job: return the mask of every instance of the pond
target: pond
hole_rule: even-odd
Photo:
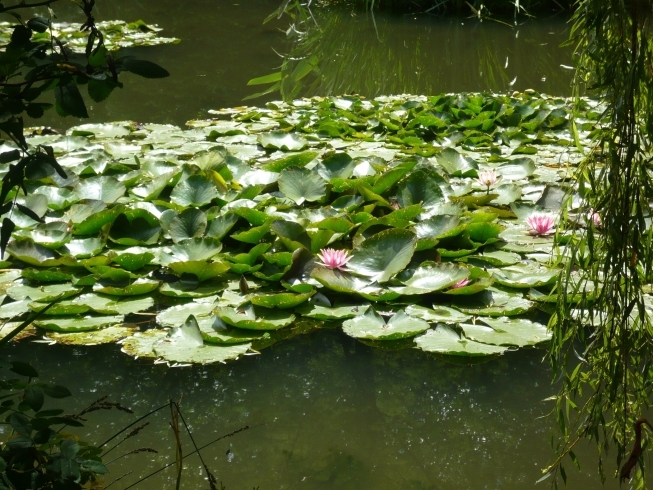
[[[455,366],[413,349],[393,352],[367,347],[336,331],[324,331],[273,346],[258,356],[252,356],[227,365],[198,366],[174,369],[121,355],[117,346],[74,347],[23,342],[10,348],[10,359],[30,360],[44,378],[70,387],[75,393],[75,404],[64,407],[76,412],[104,394],[142,415],[172,399],[183,397],[182,410],[199,446],[246,425],[252,428],[202,450],[206,463],[228,489],[258,488],[327,490],[335,488],[420,489],[463,488],[532,489],[542,467],[551,459],[550,437],[555,429],[544,415],[552,404],[542,400],[554,393],[543,349],[522,350],[478,366]],[[139,447],[155,447],[161,454],[135,454],[111,464],[108,482],[128,471],[135,472],[113,486],[122,489],[174,459],[173,436],[167,424],[168,412],[164,411],[137,437],[114,452],[115,456]],[[99,443],[136,417],[113,411],[89,414],[87,437]],[[593,448],[586,446],[577,451],[583,472],[568,469],[570,488],[598,488],[601,482],[595,473]],[[193,455],[187,460],[182,488],[205,488],[199,460]],[[174,488],[174,466],[134,488],[143,489]],[[184,439],[184,455],[192,451],[188,438]],[[616,482],[609,479],[605,488],[617,488]]]
[[[480,91],[503,92],[530,88],[553,95],[569,95],[572,71],[565,67],[572,65],[570,50],[557,47],[568,37],[567,17],[560,14],[511,27],[491,21],[478,22],[474,19],[444,19],[430,15],[412,16],[367,15],[363,13],[353,16],[348,12],[323,17],[316,12],[322,31],[318,42],[324,79],[320,85],[302,95],[338,95],[354,92],[370,97],[398,93],[434,94],[445,92]],[[274,52],[285,53],[293,50],[284,33],[290,24],[286,17],[263,24],[263,20],[280,5],[278,0],[266,0],[234,3],[209,0],[194,0],[181,3],[145,0],[137,2],[120,1],[102,2],[97,6],[98,20],[143,20],[163,28],[161,35],[181,38],[180,44],[130,49],[128,54],[153,61],[165,67],[172,74],[168,79],[148,80],[125,73],[123,80],[126,86],[101,104],[90,103],[90,122],[129,120],[183,125],[187,120],[206,116],[206,110],[244,105],[258,105],[279,98],[278,93],[244,102],[243,98],[260,91],[260,87],[246,85],[249,80],[277,71],[282,59]],[[52,112],[38,122],[60,127],[68,127],[82,122],[69,117],[63,121]],[[61,20],[74,21],[75,7],[64,4],[57,10]]]
[[[542,401],[556,392],[542,349],[524,349],[476,366],[458,366],[412,348],[393,352],[370,348],[337,331],[321,330],[272,347],[231,364],[174,368],[122,355],[117,346],[72,347],[24,342],[10,346],[9,359],[31,360],[43,377],[70,387],[76,395],[73,411],[106,394],[142,415],[171,399],[183,398],[182,409],[200,445],[246,425],[252,428],[204,449],[204,458],[227,488],[363,488],[396,489],[481,488],[531,489],[553,454],[549,441],[555,429],[544,415],[551,406]],[[431,16],[401,17],[341,14],[319,18],[324,29],[319,39],[337,58],[321,57],[324,78],[302,95],[357,93],[370,97],[383,93],[534,90],[567,96],[572,72],[569,52],[556,47],[568,36],[567,20],[560,15],[511,27],[487,21],[443,19]],[[246,81],[276,71],[282,60],[273,52],[293,49],[280,31],[289,28],[286,18],[262,26],[262,20],[278,6],[278,0],[227,4],[208,1],[170,2],[143,0],[139,2],[112,2],[98,6],[98,19],[142,20],[164,27],[164,35],[182,38],[180,45],[130,49],[130,54],[157,62],[171,71],[168,79],[155,81],[124,77],[125,87],[100,105],[89,106],[92,123],[119,120],[177,124],[206,115],[206,110],[243,105],[243,99],[257,90]],[[172,459],[172,436],[163,413],[138,438],[125,444],[124,448],[155,447],[161,454],[132,455],[113,464],[109,481],[133,470],[113,488],[123,488]],[[594,488],[600,484],[591,445],[579,448],[582,472],[569,471],[570,488]],[[90,419],[85,436],[97,443],[134,418],[124,414],[99,414]],[[186,469],[183,488],[199,488],[204,485],[198,460],[190,457]],[[137,488],[172,488],[174,475],[169,469]],[[79,124],[80,120],[61,120],[51,115],[38,122],[61,128]],[[246,103],[260,105],[279,96],[272,94]],[[75,20],[65,10],[59,20]],[[616,482],[610,479],[605,488],[617,488]]]

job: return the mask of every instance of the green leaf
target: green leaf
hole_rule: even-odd
[[[303,294],[285,293],[270,294],[258,293],[251,294],[249,298],[252,304],[258,306],[269,308],[279,308],[284,309],[293,308],[307,301],[314,293],[315,291]]]
[[[356,166],[356,163],[348,153],[335,153],[323,159],[314,169],[327,181],[335,178],[348,179],[351,177]]]
[[[307,140],[295,133],[288,133],[276,131],[267,133],[263,133],[258,136],[258,141],[261,146],[266,149],[289,151],[302,151],[308,144]]]
[[[426,294],[447,288],[461,281],[469,276],[469,269],[449,263],[425,263],[408,274],[402,273],[397,277],[406,287],[392,287],[391,289],[405,295]]]
[[[495,317],[504,316],[516,316],[527,312],[534,307],[534,303],[525,299],[520,295],[510,294],[494,290],[486,290],[474,295],[456,299],[456,303],[452,304],[453,307],[464,313],[474,315]]]
[[[276,72],[262,77],[250,79],[246,85],[259,85],[278,82],[282,79],[282,72]]]
[[[175,262],[168,264],[168,267],[178,274],[192,274],[196,276],[199,282],[203,282],[223,275],[231,269],[227,264],[220,262],[213,262],[209,263],[201,260],[192,260],[194,261]]]
[[[196,237],[183,240],[170,247],[170,254],[162,254],[162,263],[167,264],[174,262],[195,261],[204,261],[210,259],[219,253],[222,248],[222,243],[217,239],[213,237]]]
[[[76,317],[51,317],[47,318],[41,317],[34,322],[35,325],[46,330],[50,330],[62,332],[81,332],[95,330],[105,327],[123,323],[124,319],[124,315],[116,315],[112,316],[101,316],[95,317],[87,316],[82,318]]]
[[[109,233],[109,239],[114,242],[123,245],[131,246],[140,245],[151,245],[157,243],[161,231],[161,227],[158,219],[146,210],[137,208],[135,209],[128,209],[117,217],[111,226]]]
[[[282,171],[278,180],[279,190],[290,199],[294,201],[299,205],[307,201],[311,202],[321,200],[326,194],[326,182],[315,172],[303,168],[291,167]]]
[[[501,175],[504,180],[519,180],[527,178],[534,174],[536,169],[535,162],[530,158],[525,157],[523,158],[517,158],[512,160],[497,167],[497,173]]]
[[[56,109],[58,114],[63,117],[70,115],[80,118],[89,118],[84,101],[76,85],[73,82],[62,85],[57,85],[54,90],[55,95]]]
[[[505,286],[516,288],[536,288],[554,284],[560,274],[560,270],[556,269],[550,269],[546,267],[533,265],[518,264],[513,266],[507,267],[493,272],[497,282]]]
[[[387,323],[384,320],[372,307],[363,314],[347,320],[343,321],[343,330],[346,334],[356,338],[361,338],[375,340],[394,340],[412,337],[429,329],[429,324],[425,321],[421,319],[409,316],[402,310],[394,314]]]
[[[191,206],[200,207],[210,203],[215,198],[220,195],[214,183],[202,175],[192,175],[187,179],[179,182],[174,188],[171,194],[170,198],[173,203],[186,207]]]
[[[86,199],[99,200],[109,204],[113,203],[123,196],[126,189],[125,185],[113,177],[102,176],[98,176],[81,180],[72,191],[81,199]]]
[[[445,198],[441,188],[437,181],[431,177],[424,171],[415,171],[408,178],[398,185],[397,192],[397,200],[401,207],[404,208],[414,205],[420,204],[425,209],[432,208],[445,202]]]
[[[411,260],[417,241],[416,235],[411,231],[396,229],[392,229],[375,234],[366,240],[358,247],[353,250],[352,257],[346,267],[351,271],[360,275],[369,277],[371,281],[376,281],[380,283],[386,282],[396,274],[405,268]]]
[[[408,315],[419,318],[431,323],[436,323],[440,322],[449,324],[460,323],[467,321],[471,318],[471,315],[462,314],[462,313],[455,309],[435,304],[432,309],[416,305],[408,305],[405,310]]]
[[[477,342],[462,337],[451,328],[445,325],[439,324],[435,330],[430,330],[423,335],[415,339],[416,346],[424,351],[446,355],[457,356],[486,356],[502,354],[507,348]]]
[[[521,347],[538,344],[550,340],[551,334],[545,325],[525,319],[517,319],[504,317],[496,318],[489,318],[485,317],[480,320],[488,326],[464,324],[461,325],[466,337],[470,339],[488,344],[499,345],[510,345]]]
[[[280,172],[289,167],[304,167],[318,156],[318,152],[302,152],[304,153],[295,154],[267,163],[261,166],[261,169],[270,172]]]
[[[201,237],[204,233],[207,227],[207,218],[204,212],[198,209],[190,208],[183,211],[172,219],[168,227],[168,232],[175,243],[188,238]]]
[[[329,306],[317,303],[310,300],[296,308],[296,312],[303,316],[314,318],[320,320],[337,320],[351,318],[364,314],[371,305],[368,303],[355,303],[351,302],[337,303],[333,306]]]
[[[289,312],[282,310],[275,310],[261,307],[257,307],[250,304],[247,304],[237,308],[227,307],[218,307],[215,311],[216,315],[223,321],[228,324],[238,328],[257,330],[276,330],[287,326],[293,323],[296,316]]]
[[[451,176],[458,177],[478,177],[478,164],[472,159],[459,153],[459,152],[451,148],[447,148],[437,155],[436,158],[437,163],[443,167]]]

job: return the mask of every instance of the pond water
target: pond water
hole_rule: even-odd
[[[571,70],[561,67],[572,65],[570,50],[557,47],[568,37],[567,17],[561,14],[526,22],[513,27],[490,21],[479,22],[475,19],[447,19],[431,16],[397,16],[342,13],[326,15],[318,9],[313,10],[320,29],[312,28],[311,40],[317,44],[315,52],[321,60],[322,80],[309,92],[300,95],[337,95],[354,92],[370,97],[382,94],[410,93],[433,94],[444,92],[524,90],[528,88],[554,95],[570,95]],[[189,119],[206,116],[209,109],[260,104],[279,98],[279,93],[244,102],[242,98],[260,91],[260,87],[247,86],[248,80],[277,71],[282,59],[274,52],[294,54],[284,32],[291,23],[286,16],[263,25],[263,20],[280,4],[279,0],[220,2],[213,0],[191,0],[182,2],[142,0],[98,2],[97,20],[119,19],[129,21],[141,19],[164,28],[160,35],[181,38],[180,44],[130,49],[128,54],[156,62],[168,69],[171,75],[168,79],[148,80],[126,73],[123,77],[124,89],[115,91],[103,104],[89,103],[91,122],[126,120],[182,125]],[[68,127],[82,122],[71,117],[61,120],[52,111],[34,123]],[[60,20],[79,21],[74,5],[63,4],[56,9]]]
[[[335,488],[416,489],[532,489],[552,454],[549,443],[554,430],[549,419],[540,418],[552,405],[542,400],[554,393],[543,350],[521,350],[477,366],[457,366],[412,349],[392,353],[362,345],[339,332],[326,330],[276,345],[257,355],[226,365],[197,366],[174,369],[125,356],[116,345],[78,348],[22,342],[9,348],[10,359],[30,360],[44,378],[70,387],[77,397],[66,408],[76,412],[104,394],[135,410],[136,415],[98,412],[89,415],[87,438],[99,443],[127,423],[172,399],[183,397],[182,410],[199,446],[246,425],[252,428],[202,450],[206,463],[228,489],[331,489]],[[134,471],[111,488],[124,488],[174,459],[173,436],[167,424],[169,413],[163,410],[142,433],[112,453],[114,457],[137,447],[155,447],[161,454],[136,454],[112,463],[108,483],[128,471]],[[588,445],[577,450],[583,472],[568,468],[570,489],[597,488],[601,485],[595,473],[595,454]],[[182,489],[206,488],[197,456],[187,459]],[[174,488],[174,466],[136,486],[143,489]],[[184,438],[184,455],[193,451],[189,440]],[[616,482],[610,479],[605,488],[617,488]]]
[[[344,489],[348,488],[403,489],[476,488],[531,489],[554,452],[550,449],[551,421],[542,417],[551,406],[541,400],[555,393],[543,350],[522,350],[478,366],[456,366],[415,350],[389,352],[369,348],[337,332],[324,331],[276,346],[231,364],[173,369],[123,355],[116,346],[74,348],[21,342],[8,350],[11,359],[31,360],[44,377],[70,387],[76,396],[69,410],[79,409],[103,394],[143,414],[169,400],[183,398],[182,409],[200,445],[248,424],[252,428],[204,449],[206,461],[228,488]],[[308,96],[356,92],[370,97],[381,93],[534,90],[561,95],[570,93],[570,53],[556,47],[569,35],[565,17],[556,16],[512,27],[486,21],[441,19],[429,16],[397,17],[344,14],[321,19],[324,74]],[[198,0],[181,2],[142,0],[99,3],[98,19],[144,20],[164,28],[163,35],[182,38],[178,45],[131,49],[129,54],[158,62],[172,73],[169,79],[152,81],[124,75],[125,88],[113,94],[104,104],[90,106],[91,121],[132,120],[182,125],[191,118],[205,117],[208,109],[243,105],[242,99],[256,91],[246,81],[276,71],[281,61],[273,52],[292,49],[281,31],[289,27],[286,18],[262,26],[262,20],[278,6],[279,0],[261,0],[239,3]],[[113,464],[109,481],[133,470],[112,488],[124,488],[173,458],[173,440],[164,413],[159,413],[139,438],[128,441],[123,448],[155,447],[161,454],[132,455]],[[121,413],[97,414],[90,419],[85,436],[97,443],[134,418]],[[569,471],[570,488],[596,488],[600,483],[591,446],[579,449],[583,472]],[[188,458],[183,488],[203,488],[205,484],[197,457]],[[173,487],[173,473],[169,469],[137,487],[151,489]],[[71,118],[62,121],[51,114],[38,122],[61,128],[81,123]],[[76,20],[67,6],[59,11],[60,20]],[[279,97],[274,94],[253,101],[257,105]],[[610,479],[605,488],[617,488],[616,482]],[[192,451],[186,440],[185,453]]]

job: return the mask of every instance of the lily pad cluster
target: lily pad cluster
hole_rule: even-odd
[[[101,21],[96,23],[99,30],[103,33],[105,46],[108,50],[116,50],[123,48],[141,46],[154,46],[164,44],[175,44],[181,41],[177,38],[163,37],[158,34],[163,29],[154,24],[147,24],[141,20],[129,23],[118,20],[112,21]],[[37,42],[50,43],[52,35],[73,51],[79,53],[84,53],[88,38],[88,32],[79,30],[79,24],[73,23],[53,23],[50,32],[50,28],[41,33],[33,33],[32,41]],[[7,45],[10,41],[15,23],[0,22],[0,47]]]
[[[497,355],[509,349],[539,344],[550,339],[544,324],[558,273],[554,250],[564,250],[564,242],[527,224],[534,213],[556,216],[574,164],[582,158],[569,131],[570,101],[528,93],[505,96],[479,94],[385,97],[369,100],[356,97],[303,99],[290,104],[275,102],[264,108],[241,108],[213,111],[214,119],[191,121],[186,131],[174,126],[128,122],[76,126],[63,135],[33,133],[29,144],[52,146],[67,177],[48,171],[28,176],[28,196],[10,195],[32,211],[29,215],[14,210],[15,229],[0,281],[0,316],[6,320],[44,308],[53,298],[65,297],[37,320],[35,328],[53,342],[94,343],[120,340],[126,353],[179,363],[227,361],[314,329],[335,327],[368,344],[386,348],[413,347],[454,358]],[[597,107],[585,100],[584,118],[577,119],[580,143],[590,138]],[[481,172],[494,172],[494,183],[478,178]],[[12,149],[6,141],[0,151]]]

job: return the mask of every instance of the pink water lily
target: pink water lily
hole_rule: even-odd
[[[588,223],[593,223],[593,225],[597,228],[601,228],[602,224],[602,219],[600,214],[591,208],[587,215],[586,219]]]
[[[478,174],[478,179],[479,183],[487,188],[488,194],[490,187],[494,185],[501,178],[496,173],[494,169],[480,172]]]
[[[320,251],[321,253],[317,254],[318,258],[321,260],[320,264],[330,269],[335,269],[344,270],[344,268],[347,263],[352,257],[348,255],[348,251],[344,250],[338,250],[329,248],[325,248]]]
[[[450,289],[456,289],[464,287],[468,285],[472,282],[469,278],[466,278],[459,281],[450,287]]]
[[[545,213],[534,213],[526,218],[526,222],[530,228],[529,234],[536,236],[543,236],[548,235],[554,232],[555,224],[555,220],[552,215]]]
[[[489,187],[497,182],[497,175],[494,169],[491,170],[479,172],[478,177],[479,182],[484,186]]]

